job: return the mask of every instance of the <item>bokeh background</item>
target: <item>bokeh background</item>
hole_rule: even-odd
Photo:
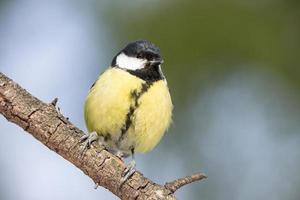
[[[97,77],[109,64],[113,56],[130,41],[140,39],[148,39],[160,47],[165,60],[163,69],[167,78],[175,107],[173,125],[155,150],[145,155],[137,155],[137,168],[152,180],[161,183],[202,170],[210,177],[206,180],[183,188],[176,193],[179,199],[266,200],[298,200],[300,196],[300,122],[300,68],[299,64],[300,50],[300,1],[294,0],[199,0],[151,0],[90,0],[86,1],[72,0],[7,0],[0,3],[0,71],[12,78],[33,94],[48,103],[55,97],[59,97],[59,105],[64,115],[69,117],[74,124],[85,130],[83,115],[83,103],[89,87]],[[93,189],[94,183],[74,166],[46,148],[18,127],[8,122],[1,116],[0,121],[1,142],[0,149],[0,199],[10,200],[21,199],[25,200],[102,199],[118,199],[103,188]]]

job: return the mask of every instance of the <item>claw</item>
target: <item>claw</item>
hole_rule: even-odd
[[[80,139],[81,143],[82,142],[86,141],[89,136],[89,134],[84,134]]]
[[[83,145],[81,152],[83,153],[84,150],[89,148],[94,141],[98,140],[98,134],[95,132],[91,132],[93,133],[83,135],[81,138],[81,143],[82,141]]]
[[[131,155],[129,154],[124,152],[124,151],[112,149],[113,150],[108,151],[113,154],[119,158],[121,161],[123,158],[127,158],[127,157]]]
[[[132,160],[126,167],[122,174],[121,183],[121,185],[119,186],[121,186],[135,173],[136,169],[135,170],[136,164],[135,160]]]
[[[135,156],[134,157],[135,153],[134,148],[132,148],[131,151],[132,160],[126,167],[122,174],[121,182],[120,186],[121,188],[123,184],[134,174],[136,170],[135,167],[136,167]]]

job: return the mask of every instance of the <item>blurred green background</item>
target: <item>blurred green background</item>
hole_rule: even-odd
[[[44,1],[20,1],[0,1],[0,70],[12,78],[41,99],[49,102],[55,97],[59,97],[59,103],[63,113],[76,125],[85,130],[82,108],[85,96],[91,84],[109,64],[113,56],[130,41],[141,39],[148,39],[160,47],[165,61],[163,69],[168,81],[175,108],[172,126],[156,149],[151,153],[137,156],[137,168],[152,180],[161,183],[199,171],[205,172],[209,179],[186,187],[177,192],[178,199],[242,199],[277,199],[296,200],[300,198],[300,176],[298,172],[300,165],[300,68],[298,61],[300,54],[300,2],[295,0],[231,0],[227,1],[189,0],[156,0],[70,1],[66,0]],[[117,199],[104,189],[93,190],[93,183],[77,169],[44,147],[1,117],[2,144],[0,148],[0,199]]]

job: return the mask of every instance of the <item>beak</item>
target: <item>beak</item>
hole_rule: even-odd
[[[155,59],[148,62],[152,65],[159,65],[163,63],[165,61],[161,58],[155,58]]]

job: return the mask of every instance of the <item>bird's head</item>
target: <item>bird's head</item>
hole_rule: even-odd
[[[114,58],[111,65],[113,67],[118,67],[127,70],[141,70],[145,68],[158,67],[163,63],[162,57],[161,57],[160,53],[160,49],[152,43],[148,41],[144,40],[141,40],[133,42],[130,43],[114,57]]]

